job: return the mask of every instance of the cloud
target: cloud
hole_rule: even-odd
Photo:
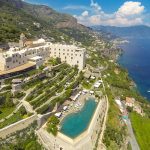
[[[81,5],[69,5],[62,8],[65,10],[90,10],[92,8]]]
[[[91,4],[90,5],[96,12],[100,12],[101,10],[101,6],[96,2],[95,4],[93,0],[91,0]]]
[[[90,14],[89,13],[88,11],[84,11],[81,15],[84,17],[86,17]]]
[[[112,13],[112,14],[107,13],[103,11],[101,6],[98,3],[91,0],[91,4],[90,5],[91,9],[90,11],[84,10],[81,15],[77,16],[75,16],[78,20],[79,23],[89,26],[90,25],[103,25],[120,26],[128,26],[144,24],[143,17],[144,9],[145,9],[143,5],[139,2],[128,1],[124,3],[123,4],[117,11]]]
[[[144,6],[141,5],[141,2],[136,2],[128,1],[126,2],[121,6],[117,12],[118,15],[127,16],[133,15],[137,15],[141,14],[144,10]]]

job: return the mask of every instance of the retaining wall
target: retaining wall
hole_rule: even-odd
[[[25,128],[26,128],[36,120],[37,120],[37,115],[35,115],[37,114],[33,115],[27,118],[22,120],[10,125],[5,127],[1,129],[0,130],[0,138],[4,139],[5,138],[11,134],[16,132],[17,131],[21,130]]]

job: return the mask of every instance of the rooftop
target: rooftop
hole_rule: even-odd
[[[35,63],[29,62],[25,64],[12,69],[7,70],[3,71],[0,71],[0,75],[5,75],[6,74],[13,73],[24,70],[33,66],[35,66]]]

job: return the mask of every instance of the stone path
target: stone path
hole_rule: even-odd
[[[132,127],[130,120],[128,119],[126,123],[128,128],[129,138],[130,143],[132,148],[132,150],[140,150],[139,146],[136,140]]]
[[[29,94],[30,94],[33,89],[34,91],[35,86],[34,88],[27,90],[26,93],[25,97],[21,100],[21,102],[25,108],[26,110],[27,111],[31,113],[35,113],[35,111],[34,111],[32,106],[31,106],[29,102],[25,101],[25,100]]]

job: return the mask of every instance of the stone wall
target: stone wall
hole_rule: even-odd
[[[0,130],[0,138],[4,139],[5,138],[11,134],[16,132],[17,131],[21,130],[25,128],[26,128],[36,120],[37,120],[37,115],[35,114],[36,115],[32,115],[32,116],[22,120],[10,125],[5,127],[1,129]]]

